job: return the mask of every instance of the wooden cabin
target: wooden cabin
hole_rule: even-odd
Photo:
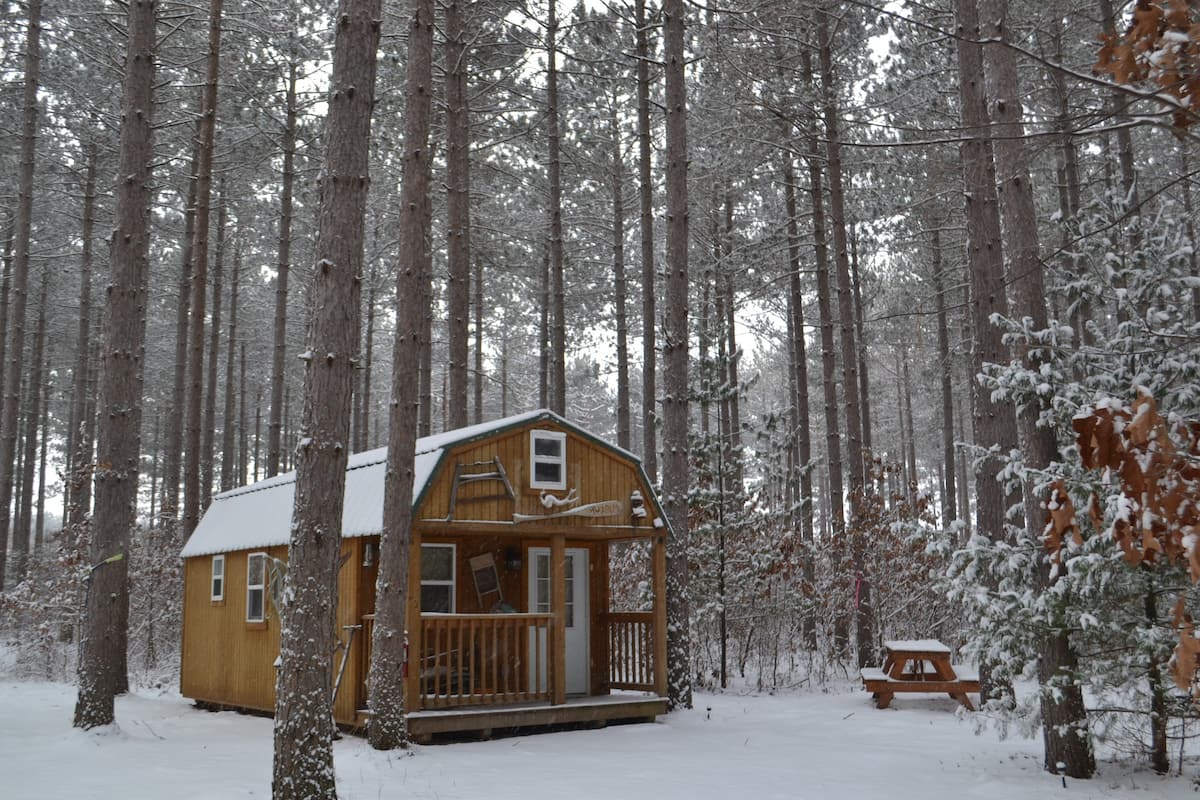
[[[418,741],[439,733],[650,719],[666,711],[665,517],[638,458],[544,409],[419,439],[416,449],[408,615],[409,663],[404,680],[410,732]],[[182,552],[185,572],[181,693],[206,706],[272,711],[279,642],[277,599],[287,564],[295,475],[291,472],[217,495]],[[346,727],[362,727],[366,720],[368,671],[382,513],[386,448],[350,456],[347,469],[337,621],[340,638],[333,660],[335,720]],[[610,587],[610,555],[619,550],[623,567],[641,569],[641,606],[616,609]]]

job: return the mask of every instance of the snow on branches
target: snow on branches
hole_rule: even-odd
[[[1097,403],[1090,412],[1073,419],[1082,464],[1086,469],[1102,471],[1102,482],[1110,491],[1105,502],[1093,492],[1088,511],[1095,528],[1111,536],[1130,565],[1149,569],[1165,564],[1185,564],[1192,584],[1200,583],[1200,550],[1197,546],[1200,533],[1200,421],[1167,420],[1159,411],[1151,394],[1141,387],[1131,407],[1110,400]],[[1182,594],[1175,605],[1173,621],[1180,638],[1173,661],[1174,680],[1180,688],[1191,687],[1200,655],[1200,646]],[[1057,561],[1068,538],[1081,542],[1075,511],[1063,481],[1053,484],[1045,542]]]
[[[1136,0],[1129,26],[1124,33],[1108,32],[1101,35],[1102,44],[1094,70],[1109,74],[1119,83],[1130,85],[1147,85],[1153,87],[1155,98],[1175,108],[1174,121],[1177,127],[1183,128],[1195,121],[1200,112],[1200,7],[1185,0]]]

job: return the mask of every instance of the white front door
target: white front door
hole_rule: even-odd
[[[588,550],[568,547],[565,551],[566,570],[565,621],[566,671],[566,690],[568,694],[585,695],[589,690]],[[529,548],[529,589],[528,608],[531,613],[550,613],[551,586],[550,581],[550,548]],[[545,641],[531,638],[530,680],[540,692],[546,689],[547,667]]]

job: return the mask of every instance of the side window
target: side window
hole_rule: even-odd
[[[566,434],[560,432],[536,430],[530,432],[530,488],[560,490],[566,489]]]
[[[421,611],[428,613],[455,613],[455,544],[421,544]]]
[[[225,579],[225,556],[222,554],[212,556],[211,573],[211,601],[224,601]]]
[[[266,566],[266,553],[252,553],[248,556],[247,568],[246,622],[261,622],[265,620]]]

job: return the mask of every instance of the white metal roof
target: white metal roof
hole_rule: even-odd
[[[185,558],[233,551],[286,545],[289,541],[294,500],[295,472],[290,472],[216,495],[180,554]],[[348,459],[343,516],[343,537],[350,538],[376,534],[381,532],[387,447],[350,455]],[[532,421],[545,420],[570,429],[586,433],[550,410],[540,409],[521,414],[420,438],[416,443],[413,497],[415,503],[426,487],[445,450],[449,447]],[[613,447],[638,462],[637,457]]]

